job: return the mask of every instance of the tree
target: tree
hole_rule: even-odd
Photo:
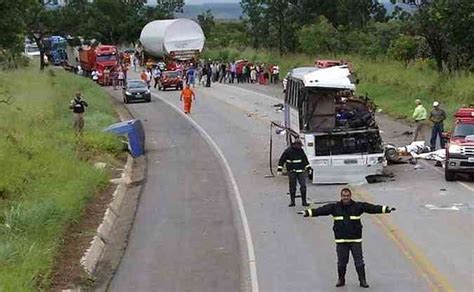
[[[211,10],[209,8],[207,11],[202,13],[197,16],[198,22],[202,29],[206,37],[209,38],[210,35],[215,25],[214,17]]]
[[[395,59],[404,63],[405,67],[408,66],[409,62],[415,59],[418,49],[418,44],[416,38],[408,35],[401,35],[397,40],[392,41],[391,45],[387,53]]]
[[[375,0],[340,0],[336,1],[332,0],[242,0],[241,4],[248,26],[248,31],[252,39],[253,47],[258,48],[262,42],[268,47],[272,48],[276,47],[282,52],[295,51],[298,43],[298,30],[305,25],[311,25],[320,16],[324,16],[333,27],[349,27],[352,29],[364,28],[373,18],[379,21],[387,21],[385,8]]]
[[[330,23],[326,17],[320,16],[314,24],[303,26],[301,30],[299,31],[298,36],[299,43],[302,51],[308,54],[322,53],[331,52],[336,52],[339,45],[337,37],[337,31],[335,27]]]
[[[16,60],[22,51],[23,48],[24,34],[23,24],[19,18],[17,12],[22,10],[25,4],[24,1],[13,1],[12,2],[0,1],[0,31],[3,33],[0,33],[0,62],[5,61],[7,67],[16,66]]]
[[[425,38],[430,48],[432,56],[435,60],[437,65],[438,71],[443,71],[446,66],[451,70],[463,67],[473,68],[474,19],[472,16],[474,13],[474,2],[470,0],[458,0],[454,1],[440,0],[406,0],[400,1],[392,0],[393,3],[398,2],[402,2],[410,5],[416,8],[416,11],[411,19],[415,32]]]
[[[158,4],[154,6],[146,6],[143,0],[96,0],[92,2],[88,0],[70,0],[68,4],[59,11],[61,15],[59,29],[63,34],[80,35],[84,37],[107,43],[135,43],[143,27],[149,22],[155,20],[173,18],[174,13],[181,10],[184,4],[184,0],[166,1],[158,1]]]
[[[44,38],[52,31],[55,26],[55,23],[58,16],[58,10],[53,10],[48,8],[52,1],[25,0],[25,7],[24,11],[19,12],[19,16],[26,30],[28,37],[36,43],[40,52],[40,70],[43,70],[45,66],[45,46],[43,42]]]
[[[300,17],[306,12],[301,10],[301,5],[297,5],[299,1],[275,0],[242,0],[241,4],[248,26],[248,30],[251,36],[252,42],[255,48],[259,47],[263,44],[268,47],[273,48],[277,47],[280,53],[291,51],[295,51],[297,46],[297,34],[295,33],[304,23],[305,18]]]
[[[260,45],[266,42],[268,38],[268,27],[265,23],[265,13],[266,9],[264,6],[263,1],[259,0],[241,0],[240,4],[242,8],[243,13],[246,17],[244,20],[247,26],[247,30],[250,37],[252,46],[257,49],[262,46]]]

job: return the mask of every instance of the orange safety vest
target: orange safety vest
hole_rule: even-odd
[[[190,103],[192,101],[193,91],[189,88],[184,88],[182,92],[182,95],[185,103]]]
[[[145,82],[149,81],[146,79],[148,79],[147,74],[143,72],[142,72],[140,76],[141,80],[145,81]]]

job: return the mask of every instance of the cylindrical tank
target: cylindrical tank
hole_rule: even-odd
[[[179,55],[179,52],[196,51],[201,52],[204,45],[205,37],[200,25],[190,19],[173,19],[171,20],[159,20],[148,23],[142,30],[140,37],[140,41],[145,51],[154,56],[162,56],[166,54],[175,54]]]

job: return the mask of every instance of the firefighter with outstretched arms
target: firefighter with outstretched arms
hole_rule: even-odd
[[[370,214],[389,213],[396,209],[388,206],[375,205],[365,202],[361,202],[353,201],[351,197],[352,193],[350,189],[345,188],[341,190],[341,200],[337,202],[328,204],[315,209],[309,209],[297,212],[305,217],[327,216],[332,215],[334,220],[334,224],[333,228],[335,237],[337,257],[338,279],[336,287],[341,287],[345,285],[345,280],[346,268],[349,258],[350,251],[353,257],[361,288],[369,288],[366,280],[365,267],[362,248],[362,233],[361,214],[366,213]]]

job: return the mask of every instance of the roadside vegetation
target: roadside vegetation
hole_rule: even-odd
[[[446,126],[451,127],[452,115],[456,109],[465,104],[474,103],[474,95],[472,91],[474,63],[474,22],[471,16],[474,11],[474,1],[460,0],[455,3],[442,0],[392,0],[392,10],[388,11],[381,1],[370,0],[354,1],[331,1],[327,0],[295,1],[242,0],[243,21],[225,23],[214,21],[211,11],[201,14],[198,20],[206,33],[206,47],[203,57],[207,59],[228,61],[242,59],[247,59],[257,63],[278,64],[281,69],[281,79],[292,67],[313,66],[316,59],[342,59],[351,61],[359,80],[358,94],[371,96],[382,111],[394,117],[410,120],[414,105],[414,100],[418,98],[422,100],[427,110],[431,109],[432,101],[439,101],[449,114]]]
[[[103,128],[117,120],[107,95],[103,90],[88,80],[59,70],[48,70],[41,72],[31,66],[18,70],[0,72],[0,101],[0,128],[0,291],[19,291],[48,290],[51,270],[66,227],[80,218],[83,208],[90,198],[99,193],[107,186],[109,177],[107,171],[101,171],[94,168],[93,163],[99,161],[113,165],[117,163],[116,157],[121,152],[122,146],[120,139],[101,132]],[[89,109],[86,114],[85,132],[82,138],[77,137],[72,128],[71,114],[68,106],[76,90],[81,91],[89,104]]]

